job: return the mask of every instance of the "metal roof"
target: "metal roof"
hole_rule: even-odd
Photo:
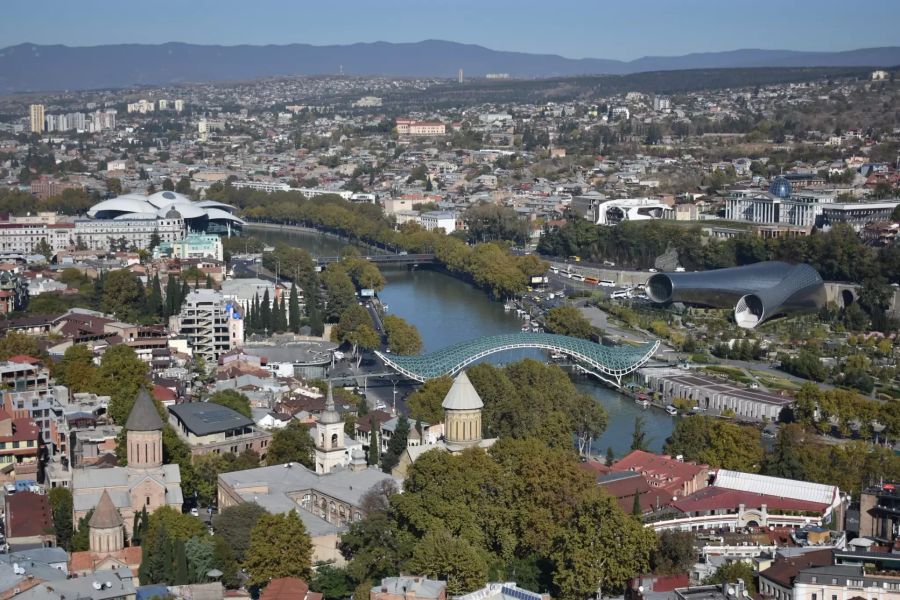
[[[422,381],[446,375],[454,375],[466,366],[488,355],[507,350],[526,348],[537,348],[563,353],[600,372],[593,374],[614,385],[620,385],[621,377],[634,371],[648,360],[660,345],[658,341],[635,345],[605,346],[588,340],[555,334],[522,332],[487,336],[455,344],[429,354],[418,356],[400,356],[375,352],[389,367],[412,379]]]
[[[191,402],[168,407],[169,411],[173,414],[194,434],[200,436],[223,432],[234,429],[254,425],[253,421],[232,409],[212,402]]]
[[[836,486],[748,473],[719,469],[716,476],[714,484],[716,487],[807,501],[828,505],[833,505],[839,498],[839,490]]]

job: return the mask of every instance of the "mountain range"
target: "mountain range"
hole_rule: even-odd
[[[466,77],[482,77],[490,73],[506,73],[515,78],[538,78],[595,74],[621,75],[641,72],[693,69],[766,67],[891,67],[900,64],[900,47],[883,47],[834,52],[815,52],[750,49],[689,54],[680,56],[650,56],[628,61],[592,58],[572,59],[556,55],[498,51],[476,45],[437,40],[427,40],[413,43],[383,42],[320,46],[306,44],[225,46],[170,43],[155,45],[129,44],[76,47],[53,45],[21,44],[0,49],[0,93],[58,90],[74,90],[250,79],[273,76],[346,74],[352,76],[455,77],[461,67]]]

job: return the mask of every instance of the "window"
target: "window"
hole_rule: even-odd
[[[146,496],[146,505],[149,506],[150,506],[150,496]]]
[[[817,594],[815,593],[814,592],[811,596],[811,600],[817,600]],[[814,577],[813,579],[815,579]]]
[[[812,576],[811,579],[811,583],[815,583],[814,584],[818,582],[818,580],[817,576]],[[814,597],[813,600],[816,600]]]

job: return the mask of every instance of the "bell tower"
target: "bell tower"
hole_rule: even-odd
[[[316,472],[320,474],[329,473],[337,466],[344,464],[344,458],[346,449],[344,445],[344,423],[340,415],[336,410],[334,401],[332,384],[329,382],[326,400],[325,410],[320,416],[316,424],[316,441],[315,446]]]
[[[127,462],[129,467],[140,469],[159,468],[163,463],[162,439],[163,422],[157,410],[155,403],[146,389],[141,389],[136,398],[132,409],[125,424],[127,435]]]

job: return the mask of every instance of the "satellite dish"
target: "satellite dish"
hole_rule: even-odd
[[[730,596],[734,596],[735,594],[735,588],[732,586],[728,586],[727,589],[727,594]]]
[[[638,591],[641,593],[645,592],[644,591],[644,586],[640,585],[639,587],[638,585]]]

